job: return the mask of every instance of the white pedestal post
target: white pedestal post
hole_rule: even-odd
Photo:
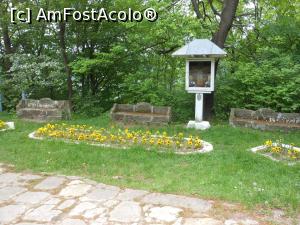
[[[203,106],[204,94],[202,93],[198,93],[196,94],[195,107],[195,121],[189,121],[187,128],[193,128],[199,130],[205,130],[210,128],[211,127],[209,122],[207,121],[203,121]]]
[[[198,122],[202,122],[203,120],[203,101],[204,95],[202,94],[196,94],[195,109],[195,121]]]

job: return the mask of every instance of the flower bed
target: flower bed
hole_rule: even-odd
[[[49,138],[47,139],[60,139],[77,143],[84,142],[95,145],[110,147],[116,147],[127,148],[136,145],[144,146],[148,149],[157,149],[160,151],[173,151],[179,154],[204,153],[214,150],[213,149],[212,145],[200,139],[200,137],[196,137],[190,136],[189,138],[185,138],[183,132],[173,136],[169,136],[166,132],[160,133],[159,131],[155,132],[139,130],[135,131],[127,129],[122,130],[120,129],[113,129],[109,130],[104,128],[98,129],[84,125],[49,124],[48,124],[40,128],[29,136],[32,138],[41,139]]]
[[[14,128],[14,123],[12,122],[5,122],[1,120],[0,121],[0,131],[5,131],[10,129],[14,129],[15,127]]]
[[[295,147],[294,144],[283,144],[283,140],[276,140],[278,141],[274,142],[271,140],[267,140],[264,144],[264,145],[256,147],[251,149],[252,152],[259,152],[263,155],[268,157],[276,161],[285,161],[291,163],[300,162],[300,149],[299,147]]]

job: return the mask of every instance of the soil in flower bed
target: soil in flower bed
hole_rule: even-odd
[[[170,137],[166,132],[160,133],[159,131],[155,132],[138,130],[137,131],[126,129],[109,130],[104,128],[98,129],[84,125],[49,124],[48,124],[40,128],[34,133],[34,136],[39,138],[60,139],[68,141],[81,142],[92,144],[122,148],[126,148],[132,146],[143,146],[150,150],[152,149],[156,149],[160,151],[173,151],[177,153],[183,153],[202,152],[205,143],[197,136],[191,136],[187,139],[182,132]]]

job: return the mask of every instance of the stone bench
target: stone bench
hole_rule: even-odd
[[[57,120],[70,119],[71,115],[71,110],[69,101],[57,101],[47,98],[43,98],[45,99],[35,100],[30,99],[22,100],[20,101],[16,108],[17,114],[18,117],[22,119],[35,121],[40,122],[44,122],[53,121]]]
[[[285,131],[294,130],[300,130],[300,113],[278,113],[270,109],[260,109],[256,111],[249,110],[245,109],[232,109],[231,112],[229,121],[230,125],[237,127],[245,127],[263,130],[281,130]]]
[[[123,104],[114,104],[110,114],[111,114],[111,118],[115,121],[123,122],[128,123],[137,123],[154,124],[169,123],[171,120],[171,107],[167,107],[153,106],[151,104],[147,103],[138,103],[137,105]]]

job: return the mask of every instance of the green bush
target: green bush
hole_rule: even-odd
[[[227,118],[231,108],[244,108],[256,110],[260,108],[270,108],[279,112],[300,112],[300,35],[300,27],[295,24],[299,24],[296,19],[290,18],[281,18],[275,23],[265,26],[261,31],[259,38],[255,32],[251,32],[245,40],[238,44],[237,49],[221,64],[217,81],[215,108],[216,115],[221,118]]]

